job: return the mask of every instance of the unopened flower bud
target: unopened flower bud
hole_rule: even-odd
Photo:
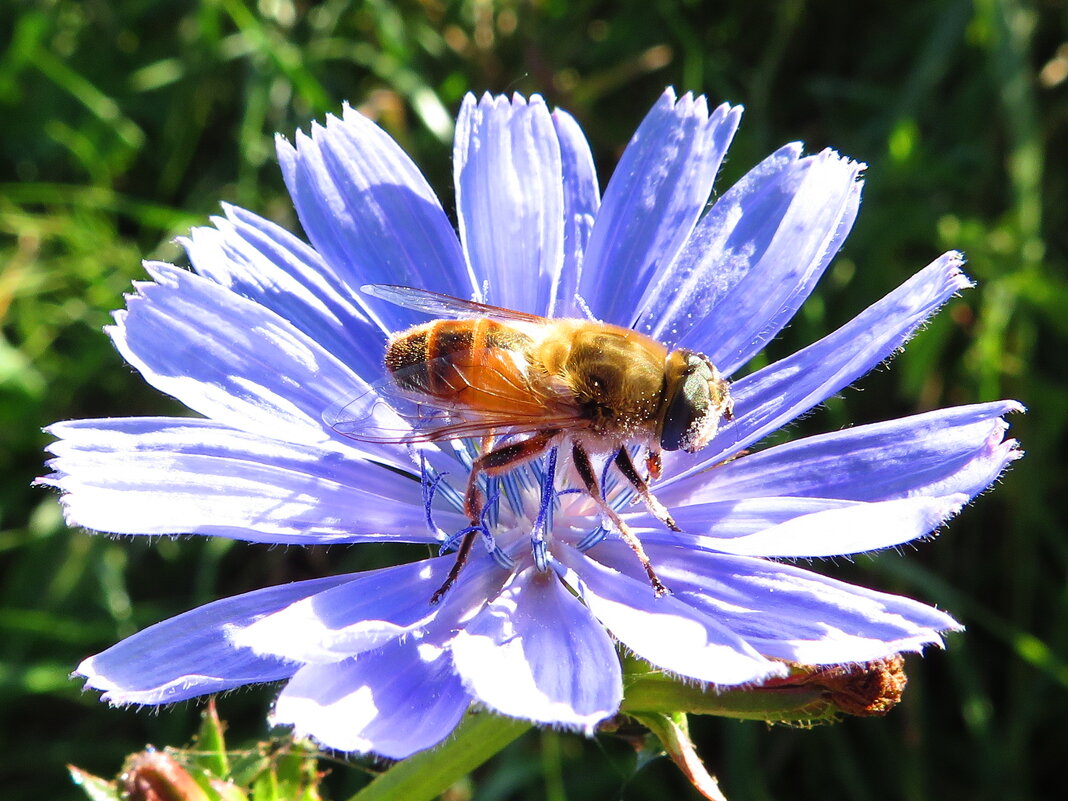
[[[208,796],[184,767],[168,753],[149,749],[130,757],[120,778],[120,782],[125,796],[131,801],[209,801]]]

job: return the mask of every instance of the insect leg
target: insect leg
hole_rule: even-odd
[[[547,448],[550,442],[559,432],[555,430],[541,432],[527,439],[501,446],[484,454],[473,462],[465,493],[464,510],[473,526],[477,524],[481,513],[482,502],[477,480],[481,473],[491,476],[496,476],[535,458]]]
[[[468,558],[474,542],[476,531],[472,530],[466,533],[461,541],[457,551],[456,559],[446,579],[430,598],[430,604],[436,605],[456,580]]]
[[[632,549],[648,575],[656,596],[661,597],[670,591],[658,578],[640,541],[634,533],[605,500],[601,494],[598,480],[587,453],[579,444],[573,444],[573,461],[581,479],[590,495],[597,503],[619,531],[625,543]]]
[[[622,474],[635,488],[651,513],[670,529],[677,532],[682,531],[675,522],[667,508],[652,494],[647,484],[639,474],[626,448],[620,448],[615,457],[615,463]]]
[[[445,581],[433,595],[430,604],[437,604],[455,582],[469,557],[476,533],[481,525],[482,500],[477,481],[479,475],[483,472],[491,476],[499,474],[534,458],[544,451],[558,431],[543,431],[525,440],[507,444],[485,453],[473,462],[465,493],[464,510],[471,523],[471,529],[464,536],[457,551],[457,558]]]

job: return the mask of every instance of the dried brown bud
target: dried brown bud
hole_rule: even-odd
[[[789,677],[772,680],[764,684],[763,688],[803,687],[821,689],[828,703],[841,713],[856,716],[882,716],[899,703],[907,683],[907,677],[904,670],[904,658],[899,654],[879,660],[852,665],[814,666],[795,665],[793,673]]]

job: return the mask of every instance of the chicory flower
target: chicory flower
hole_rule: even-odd
[[[844,583],[784,561],[850,554],[892,547],[930,534],[994,481],[1018,453],[1003,418],[1021,407],[1011,400],[953,408],[801,439],[749,453],[755,444],[886,360],[944,303],[968,285],[959,253],[946,253],[838,330],[789,357],[747,374],[742,368],[790,321],[841,246],[859,209],[862,165],[828,150],[806,157],[797,143],[776,150],[706,209],[742,109],[666,91],[642,123],[601,196],[588,144],[575,120],[536,97],[466,97],[458,119],[454,152],[458,235],[420,171],[385,132],[351,108],[277,146],[283,173],[310,246],[273,223],[235,206],[182,241],[194,271],[154,262],[108,331],[120,352],[152,385],[180,400],[202,418],[117,418],[57,423],[47,484],[59,488],[69,524],[120,535],[198,534],[274,544],[402,542],[450,545],[468,524],[460,505],[475,442],[409,446],[355,441],[324,421],[324,411],[381,381],[386,338],[427,317],[360,292],[368,282],[410,285],[547,316],[596,317],[705,354],[733,384],[734,416],[699,454],[668,453],[655,491],[683,531],[669,531],[616,484],[607,497],[637,534],[670,595],[656,598],[640,565],[567,472],[540,459],[488,484],[484,540],[440,604],[429,603],[454,561],[449,553],[389,568],[275,586],[208,604],[149,628],[82,662],[77,671],[112,704],[163,704],[254,683],[284,681],[272,718],[331,748],[402,758],[443,740],[473,704],[526,720],[590,732],[621,706],[620,646],[670,674],[715,686],[749,685],[786,674],[786,661],[818,665],[865,662],[934,644],[959,625],[946,613],[914,601]],[[529,541],[535,528],[546,543],[544,560],[534,558]]]

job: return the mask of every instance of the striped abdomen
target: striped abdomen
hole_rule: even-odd
[[[531,403],[527,369],[527,354],[532,344],[529,336],[513,327],[489,318],[444,319],[417,326],[397,335],[387,346],[385,363],[399,389],[407,393],[425,396],[442,407],[506,412]]]

